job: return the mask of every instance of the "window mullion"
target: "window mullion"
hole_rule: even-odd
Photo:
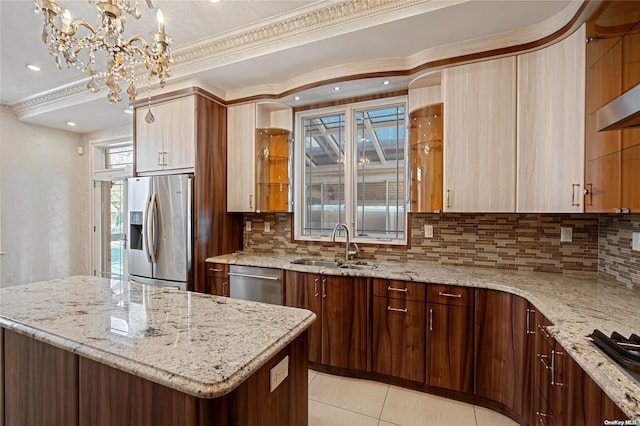
[[[355,238],[355,222],[356,218],[355,211],[355,187],[356,171],[355,164],[357,156],[355,150],[356,146],[355,142],[356,122],[354,117],[355,111],[353,107],[348,107],[345,113],[345,174],[344,178],[345,186],[345,222],[349,227],[353,238]]]

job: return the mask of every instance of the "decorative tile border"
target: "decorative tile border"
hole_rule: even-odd
[[[599,262],[598,271],[601,273],[611,277],[630,288],[640,290],[640,252],[631,250],[632,236],[632,232],[640,232],[640,214],[633,214],[631,215],[601,215],[599,222]]]
[[[374,259],[382,261],[426,260],[448,265],[465,265],[509,269],[553,272],[572,271],[598,271],[598,216],[594,214],[463,214],[445,213],[441,214],[413,214],[411,220],[411,247],[361,245],[361,259]],[[245,252],[308,256],[341,257],[345,251],[343,245],[331,243],[291,242],[291,214],[257,214],[245,215],[245,220],[252,221],[252,232],[244,232]],[[573,241],[569,243],[560,243],[560,229],[563,225],[573,228]],[[434,225],[434,238],[423,238],[424,224]],[[271,223],[271,232],[263,232],[265,220]]]

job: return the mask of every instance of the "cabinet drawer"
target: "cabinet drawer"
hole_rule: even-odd
[[[222,277],[227,278],[228,276],[228,268],[229,268],[228,264],[211,263],[207,263],[207,276],[212,277]]]
[[[470,287],[452,286],[447,285],[429,284],[427,287],[427,298],[428,302],[458,306],[473,306],[473,301],[474,289]]]
[[[424,302],[426,294],[425,288],[427,284],[396,280],[374,279],[374,296],[397,299],[410,300]]]

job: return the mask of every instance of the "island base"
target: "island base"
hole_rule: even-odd
[[[2,381],[0,388],[0,425],[19,425],[125,425],[150,426],[167,425],[196,426],[212,425],[249,426],[254,425],[293,426],[306,425],[308,421],[308,331],[300,335],[230,393],[216,398],[198,398],[55,347],[7,329],[0,328],[0,369]],[[274,390],[270,392],[270,370],[286,356],[290,357],[288,377]]]

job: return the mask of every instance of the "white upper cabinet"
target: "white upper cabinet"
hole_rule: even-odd
[[[554,213],[583,211],[582,183],[584,178],[585,114],[585,29],[584,24],[579,30],[561,42],[540,50],[518,56],[518,88],[517,153],[517,212],[545,212]]]
[[[516,164],[516,61],[515,56],[448,68],[443,71],[444,130],[444,212],[515,212]]]
[[[227,200],[227,211],[232,212],[255,212],[255,166],[253,160],[255,149],[256,109],[254,103],[232,106],[227,109]]]
[[[227,107],[227,212],[289,211],[289,187],[288,164],[289,158],[289,133],[292,128],[292,110],[288,106],[273,102],[259,102]],[[257,150],[256,129],[261,130],[260,136],[274,142]],[[273,132],[268,129],[280,129],[284,131]],[[256,176],[256,168],[260,169],[260,175]],[[269,178],[278,180],[274,185]],[[277,174],[279,178],[277,179],[271,174]],[[257,161],[261,167],[256,167]],[[280,139],[282,143],[275,142]],[[281,161],[275,160],[281,157]]]
[[[147,123],[144,118],[148,111],[147,107],[139,107],[136,111],[135,146],[136,174],[154,174],[167,172],[188,171],[193,171],[195,167],[195,143],[196,139],[195,106],[195,95],[190,95],[150,106],[155,119],[153,123]]]

